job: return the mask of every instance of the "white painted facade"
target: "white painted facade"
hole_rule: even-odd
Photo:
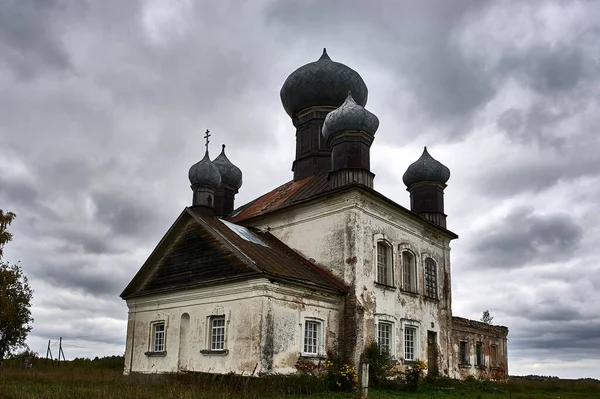
[[[356,364],[367,343],[377,340],[377,324],[381,322],[392,324],[392,354],[401,364],[405,363],[405,346],[404,333],[406,328],[416,328],[417,335],[414,359],[428,360],[428,332],[435,332],[436,358],[439,372],[445,375],[452,375],[450,347],[451,319],[450,260],[450,236],[396,205],[362,189],[357,188],[326,199],[320,199],[289,209],[273,212],[248,222],[252,226],[268,230],[285,243],[333,274],[343,279],[354,293],[363,312],[356,326],[357,334],[352,356]],[[390,247],[392,254],[393,281],[390,287],[376,283],[376,248],[379,241],[386,243]],[[401,255],[406,250],[414,254],[416,261],[417,293],[403,291]],[[426,258],[432,258],[435,262],[437,273],[437,300],[427,298],[424,294],[424,263]]]
[[[315,320],[320,322],[322,338],[321,356],[325,356],[325,345],[331,346],[338,334],[339,314],[341,303],[339,294],[329,294],[291,285],[275,284],[263,278],[129,299],[127,303],[129,310],[124,374],[137,373],[170,373],[182,371],[196,371],[218,373],[235,373],[247,375],[257,375],[270,372],[285,373],[296,371],[294,366],[303,348],[303,327],[306,320]],[[210,352],[210,319],[215,316],[225,316],[224,350],[220,353]],[[165,323],[164,351],[153,352],[154,339],[152,326],[157,323]]]

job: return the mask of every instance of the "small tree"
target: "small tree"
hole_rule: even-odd
[[[25,342],[27,335],[32,329],[31,323],[33,322],[30,310],[31,300],[33,292],[29,285],[26,277],[18,264],[12,265],[2,260],[2,249],[4,245],[12,239],[12,235],[8,232],[7,228],[15,217],[15,214],[10,212],[5,213],[0,209],[0,365],[5,357],[9,355],[13,350],[19,347],[25,347]]]
[[[0,208],[0,259],[2,259],[3,253],[3,248],[5,244],[12,240],[12,234],[8,231],[8,227],[12,222],[16,216],[13,212],[5,212]]]
[[[489,310],[485,310],[482,315],[481,321],[486,324],[491,325],[493,318],[490,314]]]

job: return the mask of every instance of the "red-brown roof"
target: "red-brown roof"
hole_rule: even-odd
[[[235,210],[230,218],[233,223],[238,222],[268,213],[280,208],[308,199],[329,190],[329,184],[327,178],[327,173],[314,176],[310,176],[304,179],[297,181],[291,181],[284,184],[265,194],[251,202]]]
[[[277,281],[299,284],[313,288],[343,293],[347,288],[342,282],[306,259],[269,233],[241,226],[213,217],[203,216],[197,208],[186,208],[121,295],[126,298],[221,282],[258,277],[264,277]]]

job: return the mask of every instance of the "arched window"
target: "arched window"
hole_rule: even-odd
[[[437,299],[438,295],[437,294],[437,266],[434,260],[428,257],[425,261],[425,295],[428,297]]]
[[[403,290],[411,292],[417,292],[417,278],[415,257],[413,255],[410,251],[406,250],[402,252],[403,283]]]
[[[376,248],[377,272],[377,283],[386,285],[391,286],[393,285],[392,268],[392,264],[391,247],[384,242],[379,241]]]

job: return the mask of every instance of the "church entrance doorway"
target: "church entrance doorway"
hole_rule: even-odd
[[[436,376],[438,374],[437,355],[437,333],[433,331],[428,331],[428,351],[427,349],[428,357],[428,375],[432,376]]]

